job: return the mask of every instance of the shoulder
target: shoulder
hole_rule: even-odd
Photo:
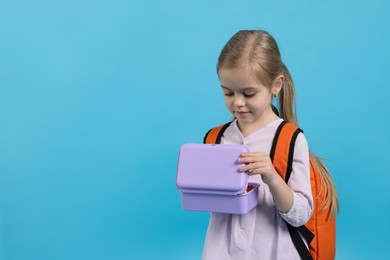
[[[307,141],[302,131],[301,133],[299,133],[296,139],[296,141],[294,145],[294,161],[299,160],[308,161],[309,159],[309,149]]]
[[[294,125],[290,123],[284,121],[280,124],[279,128],[284,127],[283,128],[283,131],[287,132],[286,136],[291,136],[292,141],[296,144],[294,145],[303,145],[307,146],[307,141],[303,130],[297,126]],[[280,131],[279,129],[277,130]]]
[[[295,145],[295,150],[298,146],[298,148],[304,148],[308,149],[308,143],[306,138],[303,132],[300,132],[297,136],[297,137]]]

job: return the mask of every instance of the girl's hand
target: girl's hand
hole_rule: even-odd
[[[275,178],[275,177],[279,176],[274,167],[270,158],[268,154],[259,152],[245,152],[247,153],[242,153],[238,161],[239,163],[243,163],[247,164],[239,169],[242,172],[248,172],[249,175],[261,174],[262,179],[266,184],[270,184]]]
[[[239,169],[242,173],[247,171],[250,175],[256,174],[260,174],[263,182],[267,184],[273,197],[275,203],[279,211],[284,213],[289,211],[292,207],[294,199],[293,193],[289,186],[285,182],[276,171],[268,154],[264,153],[256,152],[247,152],[240,155],[238,162],[247,164]]]

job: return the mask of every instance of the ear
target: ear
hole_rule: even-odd
[[[272,88],[271,90],[273,95],[277,95],[280,91],[283,85],[283,83],[285,79],[284,75],[280,75],[276,77],[273,83]]]

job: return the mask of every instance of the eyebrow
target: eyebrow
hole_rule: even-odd
[[[254,90],[259,90],[253,87],[246,87],[248,88],[244,88],[243,91]],[[221,88],[228,90],[232,90],[228,88],[222,85],[221,84]]]

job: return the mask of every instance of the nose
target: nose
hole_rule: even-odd
[[[237,107],[241,107],[245,106],[245,99],[240,95],[236,95],[238,96],[235,96],[233,101],[233,105]]]

